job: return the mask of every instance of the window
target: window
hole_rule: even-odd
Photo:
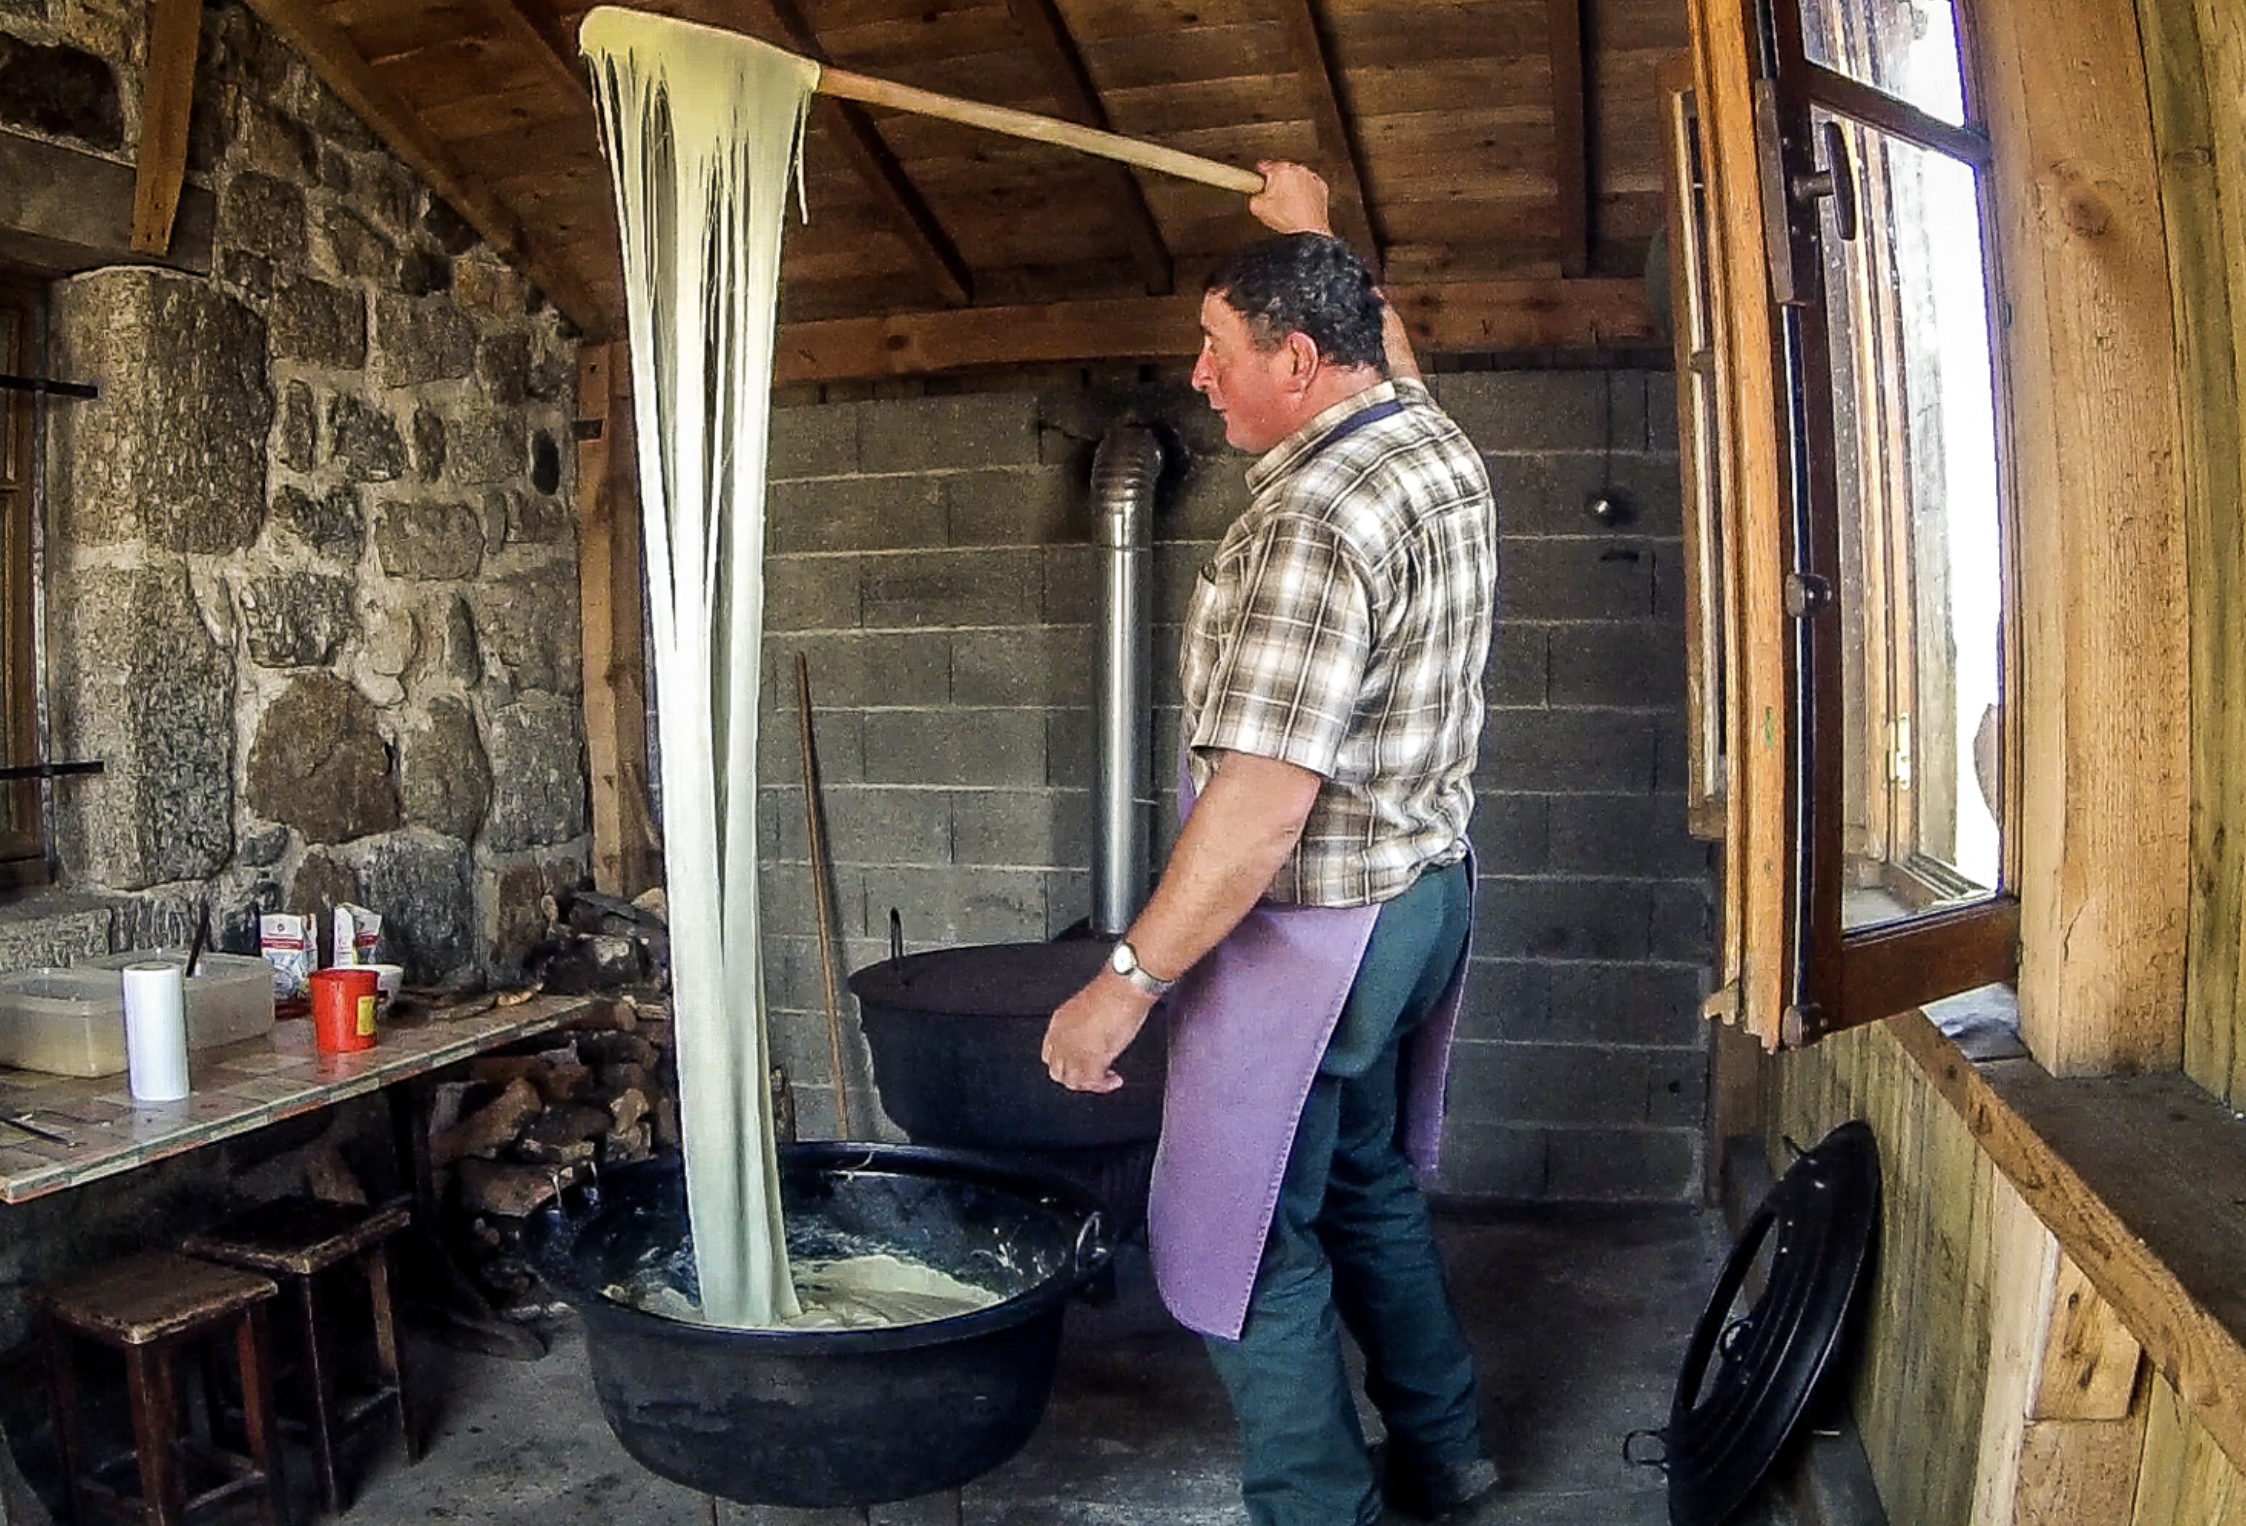
[[[1995,358],[1985,139],[1974,120],[1957,15],[1950,0],[1697,0],[1695,75],[1678,111],[1678,217],[1701,223],[1683,243],[1706,267],[1708,318],[1679,314],[1680,414],[1689,499],[1707,516],[1700,543],[1722,574],[1701,578],[1691,622],[1696,662],[1721,672],[1695,733],[1720,728],[1726,835],[1726,983],[1710,1007],[1740,1014],[1767,1045],[1796,1044],[2016,973],[2018,903],[2012,892],[2007,729],[2011,536],[2002,475],[2001,379]],[[1704,321],[1710,359],[1684,354],[1688,330]]]
[[[36,623],[35,494],[33,487],[34,396],[26,390],[0,389],[0,628],[0,766],[31,765],[40,762]],[[45,881],[46,872],[41,789],[37,780],[0,781],[0,887]],[[40,313],[37,288],[0,278],[0,373],[24,378],[38,373]]]

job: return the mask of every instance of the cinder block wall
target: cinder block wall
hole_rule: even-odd
[[[778,1060],[790,1070],[807,1136],[835,1131],[798,736],[795,657],[808,658],[844,969],[881,957],[895,907],[909,948],[1048,938],[1089,913],[1097,577],[1088,489],[1090,453],[1107,426],[1124,417],[1161,424],[1183,448],[1163,481],[1153,568],[1157,863],[1172,834],[1178,624],[1196,571],[1244,500],[1244,457],[1226,449],[1204,405],[1180,384],[1020,378],[1013,390],[798,401],[775,412],[762,757],[768,980]],[[1682,1200],[1699,1192],[1706,1061],[1698,1004],[1710,951],[1710,854],[1684,831],[1683,612],[1673,396],[1668,376],[1633,370],[1443,374],[1436,391],[1487,456],[1502,515],[1502,597],[1474,832],[1482,870],[1473,980],[1452,1089],[1445,1191],[1467,1197]],[[859,1130],[884,1129],[846,995],[846,1061]],[[1593,519],[1584,500],[1602,484],[1620,490],[1636,517],[1618,530]]]

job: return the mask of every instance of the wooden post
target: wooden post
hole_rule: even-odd
[[[132,248],[139,253],[162,254],[168,251],[185,175],[194,78],[200,42],[201,0],[155,0],[144,82],[141,133],[138,147]]]
[[[2001,273],[2000,343],[2007,363],[2019,575],[2020,691],[2016,694],[2019,807],[2022,1035],[2038,1060],[2056,1076],[2175,1068],[2181,1061],[2189,888],[2190,794],[2185,536],[2176,347],[2144,57],[2134,0],[2081,0],[2062,6],[1998,5],[1978,8],[1980,78],[1994,156],[1995,250]]]
[[[2182,476],[2186,496],[2190,610],[2191,770],[2191,895],[2183,1066],[2195,1081],[2239,1107],[2246,1093],[2246,838],[2246,603],[2246,523],[2237,512],[2246,488],[2239,368],[2246,359],[2246,127],[2234,105],[2246,83],[2246,30],[2218,21],[2214,3],[2172,4],[2138,0],[2171,272],[2181,398]]]
[[[641,548],[626,345],[586,345],[580,352],[578,399],[578,496],[584,716],[590,765],[596,889],[630,898],[661,881],[660,860],[653,829],[648,780]]]

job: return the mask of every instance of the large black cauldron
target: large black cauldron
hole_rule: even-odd
[[[957,947],[894,957],[854,971],[847,984],[857,998],[884,1112],[916,1142],[980,1149],[1082,1150],[1151,1142],[1160,1132],[1167,1049],[1164,1008],[1157,1006],[1143,1031],[1115,1062],[1124,1087],[1112,1093],[1075,1093],[1053,1083],[1039,1054],[1051,1014],[1105,966],[1111,939]]]
[[[659,1476],[735,1502],[805,1508],[870,1505],[956,1487],[1007,1461],[1032,1435],[1049,1398],[1067,1295],[1106,1266],[1099,1215],[1088,1194],[1069,1182],[951,1150],[820,1142],[783,1148],[782,1189],[792,1255],[807,1257],[887,1249],[1008,1295],[996,1306],[948,1319],[873,1330],[727,1330],[678,1321],[616,1303],[600,1291],[683,1244],[687,1234],[683,1164],[658,1159],[604,1175],[597,1189],[533,1220],[530,1248],[543,1276],[583,1314],[596,1390],[609,1424],[628,1452]]]

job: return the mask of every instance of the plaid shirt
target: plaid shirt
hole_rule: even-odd
[[[1496,510],[1480,454],[1416,381],[1379,384],[1324,411],[1250,468],[1251,506],[1229,529],[1197,582],[1181,652],[1184,728],[1194,785],[1204,789],[1222,752],[1244,752],[1293,764],[1325,777],[1296,850],[1266,893],[1271,902],[1339,907],[1377,903],[1402,894],[1424,870],[1463,857],[1483,708],[1481,680],[1496,608]],[[1403,408],[1328,443],[1326,434],[1346,418],[1394,398]]]

